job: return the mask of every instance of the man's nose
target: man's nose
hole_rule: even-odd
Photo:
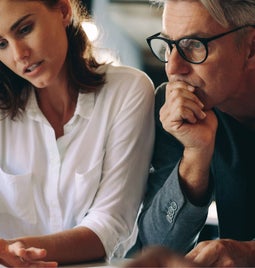
[[[180,74],[186,74],[189,72],[190,68],[190,63],[183,59],[176,48],[174,46],[170,54],[167,55],[167,59],[168,61],[166,64],[166,71],[167,75]]]

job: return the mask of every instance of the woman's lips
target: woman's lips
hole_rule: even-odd
[[[34,71],[37,67],[41,65],[42,61],[41,62],[35,63],[29,66],[24,69],[24,73],[30,73]]]

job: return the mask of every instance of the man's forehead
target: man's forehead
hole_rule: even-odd
[[[167,0],[165,4],[163,13],[162,22],[163,29],[162,30],[165,34],[174,39],[178,39],[180,37],[195,34],[204,34],[208,33],[212,34],[217,33],[221,30],[221,26],[216,22],[205,8],[199,1],[190,1],[185,0],[177,1]]]
[[[164,6],[163,17],[164,18],[168,19],[177,18],[177,20],[193,19],[194,20],[208,19],[213,19],[205,7],[198,1],[190,1],[184,0],[178,1],[167,0]]]

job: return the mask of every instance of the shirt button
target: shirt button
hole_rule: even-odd
[[[169,215],[173,215],[175,211],[171,206],[168,208],[167,214]]]
[[[176,211],[178,207],[176,202],[174,201],[173,200],[170,204],[170,206],[174,209],[172,210]]]
[[[171,223],[173,222],[173,216],[168,214],[166,216],[168,222]]]
[[[166,216],[167,220],[169,223],[173,223],[173,219],[176,211],[178,207],[176,202],[175,201],[171,201],[167,210]]]

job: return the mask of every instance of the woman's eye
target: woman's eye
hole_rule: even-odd
[[[18,33],[21,35],[24,35],[30,33],[33,27],[31,26],[33,25],[27,25],[25,26],[20,28]]]
[[[1,40],[0,43],[0,49],[3,49],[7,47],[8,43],[6,40]]]

